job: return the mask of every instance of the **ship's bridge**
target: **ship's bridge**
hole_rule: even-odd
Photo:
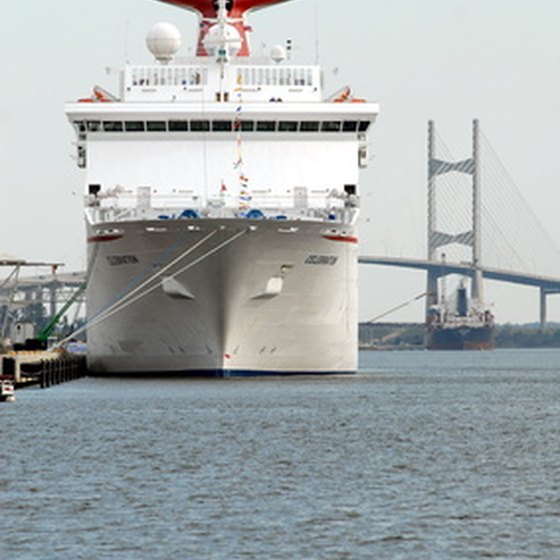
[[[209,58],[204,58],[184,64],[136,66],[127,66],[124,71],[123,90],[121,96],[125,102],[259,102],[317,102],[322,100],[321,74],[320,66],[249,63],[245,59],[242,64],[230,64],[222,66],[216,63],[209,63]]]

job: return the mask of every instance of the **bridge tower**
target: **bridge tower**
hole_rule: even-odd
[[[481,249],[481,192],[480,169],[479,136],[479,124],[477,119],[473,121],[472,138],[472,157],[458,162],[449,162],[436,158],[435,128],[433,120],[428,121],[428,215],[427,234],[428,260],[435,264],[438,260],[437,255],[437,249],[453,243],[459,243],[472,248],[471,299],[481,301],[483,297],[482,288]],[[437,203],[436,205],[437,193],[436,180],[439,176],[453,171],[472,176],[472,221],[470,230],[455,234],[439,231],[436,224]],[[440,269],[434,268],[428,269],[427,282],[427,293],[426,304],[428,309],[439,302],[438,283],[439,278],[448,274],[445,269],[445,262]]]

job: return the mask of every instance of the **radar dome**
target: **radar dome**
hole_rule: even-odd
[[[271,55],[270,55],[272,60],[277,63],[283,62],[287,57],[286,49],[281,45],[275,45],[271,50]]]
[[[148,33],[146,39],[146,44],[149,50],[158,61],[165,64],[169,62],[177,52],[181,44],[181,36],[177,27],[169,23],[161,22],[154,25]]]

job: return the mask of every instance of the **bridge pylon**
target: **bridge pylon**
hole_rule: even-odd
[[[436,157],[435,127],[433,120],[428,121],[428,187],[427,192],[428,200],[427,205],[428,209],[427,232],[428,262],[438,263],[437,249],[455,243],[472,247],[471,298],[479,301],[483,300],[482,285],[481,254],[481,192],[479,138],[479,124],[477,118],[473,122],[472,137],[472,156],[467,159],[455,162],[444,161]],[[437,177],[453,171],[472,176],[472,221],[470,230],[454,234],[438,230],[436,225],[437,205]],[[440,270],[436,267],[428,269],[427,280],[426,312],[432,306],[439,303],[438,279],[447,273],[443,262]]]

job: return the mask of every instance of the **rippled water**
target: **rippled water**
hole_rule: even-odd
[[[84,379],[46,390],[19,390],[16,404],[0,404],[2,435],[0,446],[0,559],[275,559],[347,559],[560,558],[560,351],[498,351],[489,353],[370,352],[361,354],[361,371],[357,376],[214,380],[124,380]]]

